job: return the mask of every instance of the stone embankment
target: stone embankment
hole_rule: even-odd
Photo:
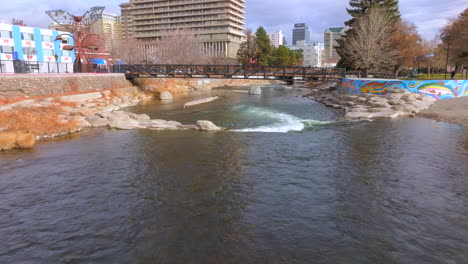
[[[343,109],[345,113],[344,118],[351,119],[395,118],[402,116],[413,117],[421,111],[430,107],[437,99],[421,94],[412,93],[402,89],[392,89],[391,92],[385,95],[380,95],[367,93],[359,94],[348,94],[339,92],[335,86],[337,84],[328,84],[313,90],[307,97],[330,107],[337,109]]]

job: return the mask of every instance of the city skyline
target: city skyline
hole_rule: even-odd
[[[247,0],[246,5],[246,27],[255,30],[261,25],[271,34],[281,29],[289,44],[292,39],[292,30],[295,23],[308,23],[312,42],[323,41],[323,33],[327,28],[343,26],[344,22],[349,19],[346,9],[349,0],[336,0],[327,2],[315,0],[289,0],[286,10],[284,1],[272,0],[266,5],[260,1]],[[13,18],[24,20],[28,26],[46,28],[51,21],[44,12],[50,9],[64,9],[72,13],[80,14],[91,6],[100,5],[106,6],[106,12],[120,15],[119,4],[126,2],[121,0],[110,0],[104,1],[92,0],[84,2],[51,0],[20,0],[4,3],[0,12],[0,20],[9,23]],[[424,39],[433,39],[439,32],[441,28],[447,24],[450,19],[455,17],[466,8],[465,0],[455,0],[448,4],[433,0],[407,0],[400,2],[400,10],[404,19],[416,24],[419,32]],[[430,13],[430,20],[427,18]]]

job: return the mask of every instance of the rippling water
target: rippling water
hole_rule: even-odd
[[[218,90],[211,93],[224,96],[219,102],[186,110],[180,108],[185,98],[163,106],[155,103],[137,107],[130,110],[149,113],[153,118],[162,118],[192,123],[198,119],[209,119],[233,131],[218,133],[183,131],[179,132],[95,130],[64,140],[41,144],[35,150],[0,153],[0,263],[432,263],[466,263],[468,258],[468,129],[459,126],[422,119],[401,119],[351,123],[336,121],[340,114],[299,96],[299,93],[277,89],[268,91],[260,98]]]

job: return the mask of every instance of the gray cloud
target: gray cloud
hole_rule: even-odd
[[[281,29],[289,41],[291,39],[293,23],[304,22],[308,24],[311,32],[312,41],[323,41],[323,32],[327,27],[341,26],[349,17],[345,9],[348,5],[348,0],[271,0],[247,0],[247,27],[254,29],[262,25],[271,33]],[[75,0],[4,0],[0,8],[0,19],[9,22],[12,18],[23,19],[29,26],[40,27],[46,27],[51,21],[44,12],[51,9],[64,9],[79,15],[91,6],[102,5],[106,6],[106,12],[120,14],[119,4],[125,1],[119,0],[89,0],[85,1]],[[466,0],[452,0],[448,2],[437,0],[400,0],[400,7],[403,18],[415,24],[423,37],[429,39],[437,35],[441,28],[447,24],[449,19],[454,17],[468,7]]]

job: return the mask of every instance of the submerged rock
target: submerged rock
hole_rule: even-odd
[[[173,99],[173,95],[169,92],[165,91],[167,92],[162,92],[160,95],[160,100],[171,100]]]
[[[211,102],[216,100],[220,98],[217,96],[213,96],[215,97],[210,97],[197,100],[185,103],[184,106],[184,108],[197,105]]]
[[[262,94],[262,90],[260,86],[254,86],[250,88],[249,93],[251,95],[260,95]]]

